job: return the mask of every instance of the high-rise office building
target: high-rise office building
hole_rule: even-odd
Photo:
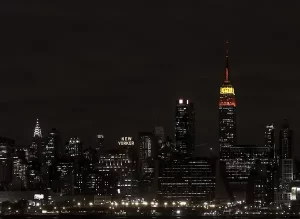
[[[44,144],[42,136],[42,131],[39,122],[39,120],[37,119],[35,128],[34,130],[33,139],[32,143],[29,148],[29,161],[36,160],[36,159],[42,162],[41,158],[43,157],[41,156],[44,149]]]
[[[269,148],[270,151],[269,154],[270,167],[269,165],[270,173],[270,181],[266,188],[267,190],[268,198],[267,202],[270,203],[270,202],[274,202],[275,194],[277,193],[279,180],[278,182],[278,171],[279,163],[278,150],[276,146],[276,130],[274,125],[272,124],[268,124],[265,129],[265,147]]]
[[[56,160],[55,163],[55,173],[56,171],[55,177],[52,183],[52,190],[61,194],[62,195],[74,195],[74,161],[69,157],[63,157],[61,158]]]
[[[101,152],[102,150],[103,152],[104,142],[104,135],[102,134],[98,134],[96,137],[96,146],[95,148],[97,152],[98,157],[100,156]]]
[[[12,181],[13,163],[12,164],[13,152],[14,140],[13,140],[6,138],[0,137],[0,183],[4,184],[4,185],[9,183]]]
[[[43,154],[45,151],[44,143],[42,135],[42,131],[39,122],[39,120],[37,119],[35,127],[33,134],[33,138],[32,143],[29,147],[28,156],[28,165],[27,172],[28,184],[28,188],[31,190],[41,189],[43,179],[42,172],[43,165],[45,160]]]
[[[191,157],[194,152],[195,148],[195,111],[193,103],[191,102],[187,99],[179,98],[181,99],[178,99],[176,104],[175,119],[175,139],[176,149],[182,156],[187,157]]]
[[[168,136],[166,140],[167,141],[164,141],[158,151],[158,156],[159,160],[163,161],[161,162],[168,161],[172,158],[172,155],[175,151],[175,146],[173,141],[172,143],[172,141]]]
[[[276,198],[278,203],[288,204],[290,199],[291,194],[290,191],[290,185],[293,180],[293,168],[294,162],[292,153],[293,149],[293,131],[290,129],[289,124],[287,120],[285,120],[282,125],[280,130],[279,137],[279,148],[278,152],[279,162],[279,183],[278,194]]]
[[[94,165],[95,164],[98,162],[97,152],[96,149],[92,148],[93,147],[89,147],[87,148],[83,151],[83,155],[86,160],[88,160],[89,163]]]
[[[270,124],[266,126],[265,133],[265,147],[271,148],[270,149],[270,155],[273,160],[273,162],[276,162],[277,158],[276,148],[275,129],[275,128],[273,124]]]
[[[51,131],[52,132],[49,132],[45,149],[43,153],[45,162],[47,167],[51,166],[54,160],[57,158],[61,157],[63,154],[64,149],[62,146],[62,144],[60,134],[54,127]]]
[[[227,179],[229,183],[231,191],[234,195],[236,200],[244,200],[246,196],[246,190],[251,170],[254,168],[257,160],[260,160],[261,164],[265,166],[268,171],[267,175],[268,177],[267,182],[269,187],[271,182],[270,180],[271,174],[269,166],[270,166],[270,162],[269,158],[270,148],[263,146],[264,147],[253,145],[237,145],[230,148],[229,158],[226,162]]]
[[[140,132],[138,136],[139,136],[139,160],[138,158],[139,173],[140,193],[143,197],[148,199],[152,195],[157,193],[157,185],[156,187],[157,182],[157,178],[155,178],[155,174],[157,173],[158,169],[156,164],[158,156],[157,155],[157,148],[159,144],[156,137],[154,133],[148,132]]]
[[[156,157],[157,152],[156,149],[157,144],[156,144],[155,140],[155,136],[150,132],[140,132],[139,135],[139,169],[142,175],[143,174],[151,172],[154,172],[154,160]]]
[[[13,151],[13,180],[12,185],[13,189],[22,190],[27,188],[27,169],[28,165],[27,164],[25,151],[21,150],[21,148],[17,148],[15,147]]]
[[[228,52],[227,48],[226,54],[226,58],[225,77],[223,84],[220,89],[219,110],[219,134],[220,156],[220,160],[225,161],[229,158],[230,148],[236,144],[236,105],[235,94],[234,89],[230,81],[229,76],[229,67]],[[227,41],[226,47],[228,43]]]
[[[70,138],[66,145],[66,155],[72,157],[78,157],[82,155],[82,152],[83,148],[82,143],[78,137],[72,137],[74,138]]]
[[[266,207],[273,202],[273,197],[274,193],[270,191],[270,185],[268,181],[270,178],[270,172],[268,167],[270,166],[262,164],[261,164],[260,160],[256,160],[255,164],[252,168],[249,175],[248,179],[246,195],[246,204],[254,206],[259,208],[264,207]]]
[[[112,176],[118,177],[117,178],[117,183],[115,188],[106,188],[107,190],[106,191],[110,190],[110,193],[115,193],[111,191],[116,191],[116,195],[123,197],[130,197],[133,195],[134,187],[136,186],[135,183],[133,176],[133,171],[137,172],[133,169],[132,162],[132,161],[127,154],[121,151],[110,151],[104,155],[101,155],[99,159],[99,163],[96,168],[98,171],[103,172],[103,176],[107,176],[110,180]],[[114,183],[110,184],[114,186]],[[128,141],[127,143],[124,143],[127,145]]]
[[[208,201],[213,200],[215,196],[216,176],[216,159],[202,158],[177,159],[175,158],[167,162],[162,163],[160,170],[158,182],[158,194],[160,199],[164,200],[168,199],[173,201],[176,200],[183,201],[181,200],[200,201]]]

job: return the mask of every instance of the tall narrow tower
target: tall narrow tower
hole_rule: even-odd
[[[289,193],[290,189],[290,183],[292,182],[293,178],[293,153],[292,155],[293,149],[293,131],[290,129],[289,124],[287,120],[285,120],[282,125],[279,135],[279,154],[278,152],[279,158],[280,172],[279,189],[283,194],[285,193]],[[283,197],[285,196],[284,194]]]
[[[226,42],[226,59],[225,76],[223,84],[220,89],[219,110],[219,133],[220,155],[220,160],[226,162],[230,157],[230,148],[236,144],[236,105],[235,94],[234,89],[230,81],[229,76],[229,67],[228,46],[228,42]]]
[[[39,122],[39,120],[37,119],[34,131],[33,137],[33,141],[31,145],[30,144],[29,153],[29,160],[31,160],[40,159],[43,148],[42,133]]]
[[[187,99],[178,99],[177,102],[176,106],[175,125],[175,133],[176,149],[182,156],[186,157],[190,157],[193,155],[195,148],[195,111],[193,103],[191,102]]]

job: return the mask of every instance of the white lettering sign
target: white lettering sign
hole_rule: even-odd
[[[121,139],[122,140],[118,141],[118,145],[123,146],[133,146],[134,144],[133,138],[131,137],[121,137]]]

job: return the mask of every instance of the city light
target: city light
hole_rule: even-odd
[[[183,201],[182,200],[179,204],[182,206],[183,206],[187,205],[187,202]]]
[[[145,216],[151,214],[154,218],[158,215],[172,214],[178,217],[192,214],[212,216],[246,217],[252,215],[299,215],[300,189],[300,172],[297,168],[300,164],[294,157],[294,131],[286,120],[279,126],[264,120],[276,118],[267,117],[261,121],[252,114],[258,112],[265,113],[264,110],[251,110],[248,127],[244,132],[252,135],[254,131],[259,130],[262,141],[256,144],[240,143],[237,139],[237,108],[236,95],[229,76],[228,49],[225,57],[226,65],[222,72],[223,80],[219,91],[218,118],[205,118],[209,113],[196,108],[200,101],[187,100],[183,95],[173,101],[172,129],[174,133],[172,138],[168,137],[164,127],[157,127],[146,130],[132,130],[136,121],[143,122],[150,118],[150,114],[145,118],[131,118],[126,126],[121,118],[119,124],[104,122],[99,133],[108,129],[104,124],[110,124],[114,132],[106,135],[113,136],[120,134],[125,137],[116,138],[110,146],[103,134],[95,135],[95,130],[89,134],[94,137],[90,140],[92,146],[88,147],[79,137],[69,136],[65,144],[61,141],[66,137],[54,128],[43,133],[39,121],[32,123],[30,138],[32,138],[31,145],[16,145],[13,140],[0,137],[0,160],[3,185],[1,209],[3,215],[18,214],[38,215],[42,213],[50,215],[65,214],[98,214],[119,216],[130,215]],[[217,136],[213,141],[197,140],[199,130],[196,115],[216,124],[220,128],[210,135]],[[112,119],[133,115],[137,112],[128,113],[121,108],[110,110],[121,114]],[[217,188],[219,182],[223,182],[228,197],[223,199]],[[137,108],[157,109],[171,113],[171,110],[164,110],[159,106],[142,105]],[[104,111],[99,111],[104,118],[112,115],[105,115],[107,104],[100,104]],[[247,101],[257,108],[265,107],[251,99]],[[78,125],[93,125],[94,130],[98,126],[78,121]],[[201,129],[210,131],[210,125],[205,124]],[[160,122],[153,118],[155,124]],[[276,115],[269,110],[271,116]],[[198,146],[200,154],[196,153]],[[196,93],[190,95],[197,97]],[[182,87],[178,87],[178,93]],[[218,142],[217,146],[212,142]]]

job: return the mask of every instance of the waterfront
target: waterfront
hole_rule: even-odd
[[[112,219],[134,219],[141,218],[141,216],[110,216],[106,215],[107,216],[91,215],[56,215],[58,216],[48,215],[39,216],[35,215],[29,216],[24,216],[18,215],[20,216],[13,215],[9,215],[11,216],[2,216],[1,219],[3,218],[12,219],[17,219],[24,218],[29,219],[33,218],[40,219],[58,219],[84,218],[97,219],[95,218]],[[212,219],[217,218],[238,219],[243,219],[260,218],[273,219],[294,218],[299,218],[299,216],[291,216],[293,215],[287,216],[283,216],[277,217],[271,216],[267,216],[259,215],[261,216],[254,215],[256,216],[200,216],[202,218]],[[184,219],[190,218],[188,219],[195,218],[199,218],[199,216],[146,216],[142,216],[143,218],[150,219],[161,218],[159,219],[178,218]]]

